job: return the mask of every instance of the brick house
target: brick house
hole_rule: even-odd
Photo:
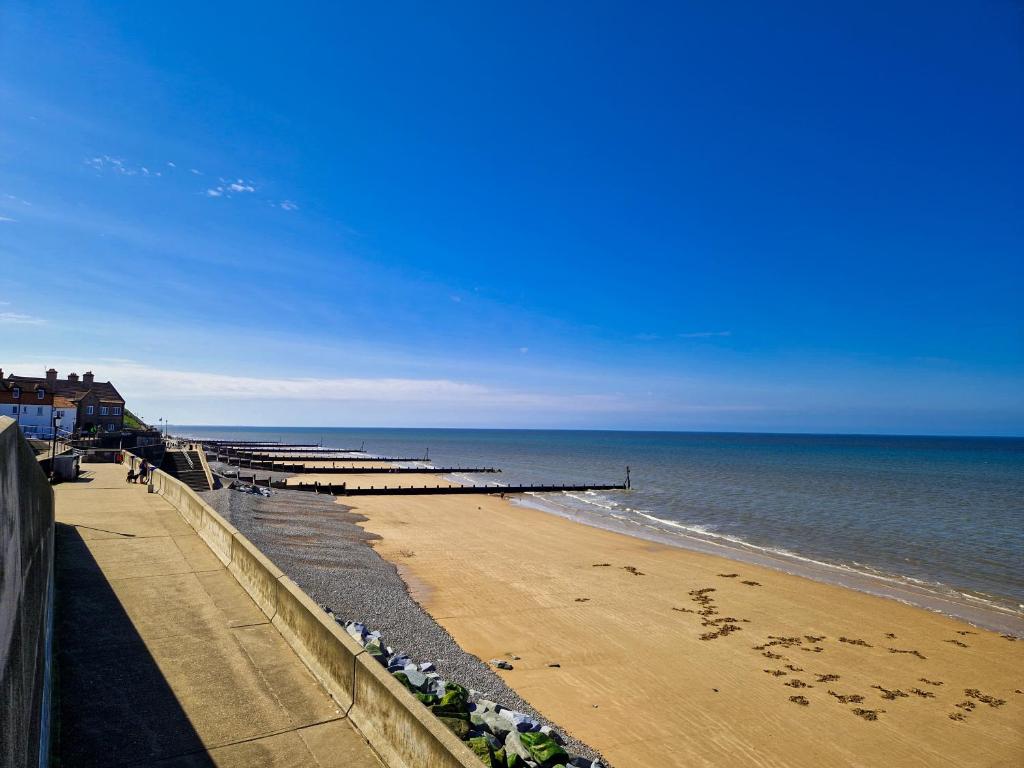
[[[0,414],[17,417],[24,429],[30,422],[33,426],[46,414],[45,429],[49,433],[53,407],[63,412],[61,430],[91,432],[95,429],[104,432],[118,432],[123,429],[125,401],[111,382],[96,382],[92,372],[86,372],[81,378],[75,373],[69,373],[66,379],[59,379],[56,369],[50,368],[44,377],[32,377],[10,374],[5,378],[0,368]]]

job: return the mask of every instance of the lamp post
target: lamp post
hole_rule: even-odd
[[[57,430],[61,422],[60,412],[51,405],[52,423],[52,436],[50,464],[50,481],[52,485],[55,479]]]

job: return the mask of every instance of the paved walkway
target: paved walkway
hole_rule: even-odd
[[[56,485],[56,618],[55,651],[59,716],[53,750],[64,768],[76,766],[251,766],[344,768],[380,768],[379,760],[266,618],[194,531],[162,497],[125,482],[126,468],[110,464],[86,464],[82,481]]]

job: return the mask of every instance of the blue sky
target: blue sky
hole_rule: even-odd
[[[142,415],[179,422],[290,425],[555,427],[1024,434],[1024,12],[1018,3],[677,3],[357,4],[48,2],[8,0],[0,12],[0,367],[20,373],[86,368],[115,381]]]

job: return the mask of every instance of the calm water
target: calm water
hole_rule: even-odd
[[[909,600],[928,605],[928,595],[945,600],[998,612],[1014,623],[1024,615],[1024,439],[1009,439],[628,432],[405,429],[305,429],[178,427],[176,433],[215,438],[314,443],[343,448],[360,447],[380,455],[425,456],[438,465],[499,466],[503,474],[471,477],[475,482],[622,482],[627,464],[632,468],[633,489],[630,493],[543,494],[530,502],[557,513],[633,534],[700,548],[724,544],[738,557],[760,555],[759,561],[814,576],[828,573],[849,575],[860,589],[890,584],[911,589]]]

